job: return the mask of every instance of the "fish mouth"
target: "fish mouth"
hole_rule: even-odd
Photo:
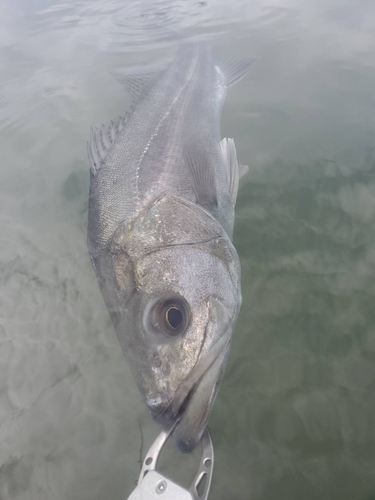
[[[176,422],[175,428],[171,437],[173,441],[180,451],[187,453],[191,452],[198,444],[206,428],[211,411],[224,370],[229,349],[222,348],[218,355],[213,358],[211,356],[207,359],[200,362],[186,379],[180,384],[168,406],[153,419],[163,427],[169,426],[172,422]]]

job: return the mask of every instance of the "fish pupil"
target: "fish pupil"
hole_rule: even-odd
[[[166,318],[169,326],[174,329],[178,328],[181,324],[183,319],[182,311],[175,306],[171,306],[167,311],[166,314]]]

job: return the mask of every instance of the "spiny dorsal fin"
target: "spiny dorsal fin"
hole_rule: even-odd
[[[101,125],[103,126],[99,129],[92,127],[90,140],[87,144],[87,151],[90,164],[91,174],[95,175],[98,170],[105,159],[109,150],[112,146],[120,132],[124,129],[127,120],[128,114],[121,118],[116,122],[111,121],[111,124],[107,126]]]
[[[244,59],[230,60],[223,60],[218,64],[217,68],[224,76],[227,87],[230,87],[238,82],[249,72],[256,60],[255,58],[242,58]]]
[[[194,191],[196,195],[198,203],[203,206],[217,206],[217,195],[216,191],[214,170],[204,148],[199,148],[194,145],[190,145],[184,148],[184,159],[191,175],[192,182]]]
[[[224,162],[226,169],[226,173],[230,195],[233,205],[235,205],[237,197],[240,178],[248,171],[248,166],[238,164],[236,151],[234,141],[233,139],[224,138],[220,143],[222,153]]]

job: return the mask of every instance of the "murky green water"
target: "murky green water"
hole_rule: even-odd
[[[239,193],[235,242],[242,260],[244,300],[227,371],[210,424],[217,455],[211,500],[245,499],[258,500],[366,500],[375,499],[375,141],[375,2],[367,0],[245,1],[206,1],[160,0],[150,3],[120,0],[41,1],[5,0],[0,4],[0,240],[0,500],[124,500],[132,490],[139,471],[139,458],[159,432],[148,416],[123,357],[88,259],[85,242],[88,184],[86,145],[90,127],[118,117],[130,102],[110,73],[116,68],[161,62],[171,57],[175,48],[147,26],[161,24],[187,35],[214,35],[216,52],[227,57],[255,56],[260,58],[251,75],[229,93],[223,116],[223,134],[236,139],[239,160],[251,167]],[[163,462],[170,474],[188,483],[195,461],[169,449]]]

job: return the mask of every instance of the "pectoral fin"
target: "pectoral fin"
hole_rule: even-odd
[[[184,153],[184,159],[190,173],[194,191],[196,195],[198,203],[203,206],[217,206],[217,194],[215,180],[214,166],[210,160],[207,153],[203,147],[202,148],[193,145],[185,147]]]

